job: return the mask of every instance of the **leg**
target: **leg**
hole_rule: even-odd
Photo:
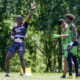
[[[9,54],[7,54],[5,63],[6,67],[6,72],[9,73],[9,63],[11,62],[9,62],[11,58],[12,58],[14,54],[13,54],[9,52],[7,53]]]
[[[66,56],[64,59],[64,74],[63,74],[65,77],[68,69],[68,62]],[[72,67],[75,71],[75,66],[73,60],[72,63]]]
[[[24,53],[19,53],[19,56],[21,64],[23,71],[24,74],[25,72],[25,62],[23,57],[24,55]]]
[[[75,70],[75,65],[72,59],[72,69]]]
[[[66,56],[64,59],[64,75],[66,76],[67,71],[68,67],[68,64]]]
[[[74,56],[72,57],[75,65],[75,68],[76,76],[78,76],[78,63],[77,58],[78,57]]]
[[[69,75],[72,76],[72,61],[71,57],[72,59],[72,54],[70,53],[68,53],[68,57],[67,58],[69,70]]]
[[[66,56],[64,59],[64,72],[62,76],[60,77],[62,78],[66,78],[67,68],[68,70],[68,64]]]
[[[19,55],[20,60],[23,71],[23,72],[22,76],[25,77],[27,76],[25,71],[25,67],[24,54],[25,50],[24,45],[24,43],[20,43],[18,47]]]
[[[23,71],[24,74],[25,72],[25,67],[24,54],[25,50],[24,47],[24,43],[20,43],[18,48],[19,56],[21,64]]]
[[[14,42],[9,49],[8,52],[8,53],[6,57],[5,66],[6,64],[6,72],[9,73],[9,62],[10,60],[13,56],[16,50],[16,44]]]

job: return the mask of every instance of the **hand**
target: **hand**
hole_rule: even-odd
[[[59,38],[61,36],[57,34],[55,34],[54,33],[53,38]]]
[[[31,9],[34,9],[35,8],[34,3],[31,3]]]
[[[11,35],[11,40],[14,41],[14,37],[15,36]]]
[[[70,51],[71,48],[74,43],[72,42],[70,42],[68,46],[67,51]]]
[[[71,46],[69,44],[67,50],[69,52],[71,48]]]
[[[14,42],[22,43],[22,40],[18,38],[14,40],[16,41]]]
[[[11,38],[14,39],[14,36],[11,35]]]
[[[33,5],[35,5],[35,0],[33,0],[33,3],[31,3],[31,9],[37,8]]]

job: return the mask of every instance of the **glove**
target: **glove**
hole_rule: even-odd
[[[14,42],[22,43],[22,40],[18,38],[14,40],[16,41]]]
[[[54,33],[53,38],[59,38],[61,36],[57,34],[55,34]]]
[[[69,44],[67,50],[69,52],[71,48],[71,46]]]
[[[73,42],[69,43],[67,50],[69,52],[73,44]]]
[[[14,36],[11,35],[11,38],[14,39]]]
[[[31,9],[34,9],[35,8],[34,3],[31,3]]]

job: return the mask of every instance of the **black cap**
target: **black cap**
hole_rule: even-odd
[[[58,21],[58,25],[61,25],[64,21],[64,19],[59,19]]]
[[[66,14],[66,18],[70,19],[71,21],[74,20],[75,17],[71,14]]]

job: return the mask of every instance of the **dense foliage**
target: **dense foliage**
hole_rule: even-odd
[[[80,35],[80,27],[79,29],[80,23],[80,0],[46,0],[36,0],[36,4],[37,8],[34,11],[33,16],[29,25],[25,40],[25,44],[26,50],[24,58],[25,58],[26,63],[26,67],[31,67],[32,71],[37,72],[55,72],[55,71],[59,72],[63,70],[63,64],[62,66],[63,58],[63,46],[62,42],[64,42],[60,39],[54,39],[52,38],[52,34],[57,33],[61,34],[61,30],[57,25],[57,23],[58,19],[63,18],[64,18],[65,14],[69,13],[73,13],[71,14],[75,15],[75,20],[74,22],[77,27],[78,32]],[[20,14],[23,16],[25,22],[25,20],[26,20],[30,10],[30,5],[33,0],[0,0],[0,70],[4,71],[5,69],[5,57],[7,53],[8,48],[9,48],[12,43],[12,41],[10,39],[10,33],[12,28],[15,24],[16,20],[15,20],[17,15]],[[19,71],[21,67],[20,64],[19,59],[17,53],[11,61],[11,66],[10,71]],[[80,59],[80,51],[78,48],[78,59]],[[80,61],[79,62],[80,64]]]

